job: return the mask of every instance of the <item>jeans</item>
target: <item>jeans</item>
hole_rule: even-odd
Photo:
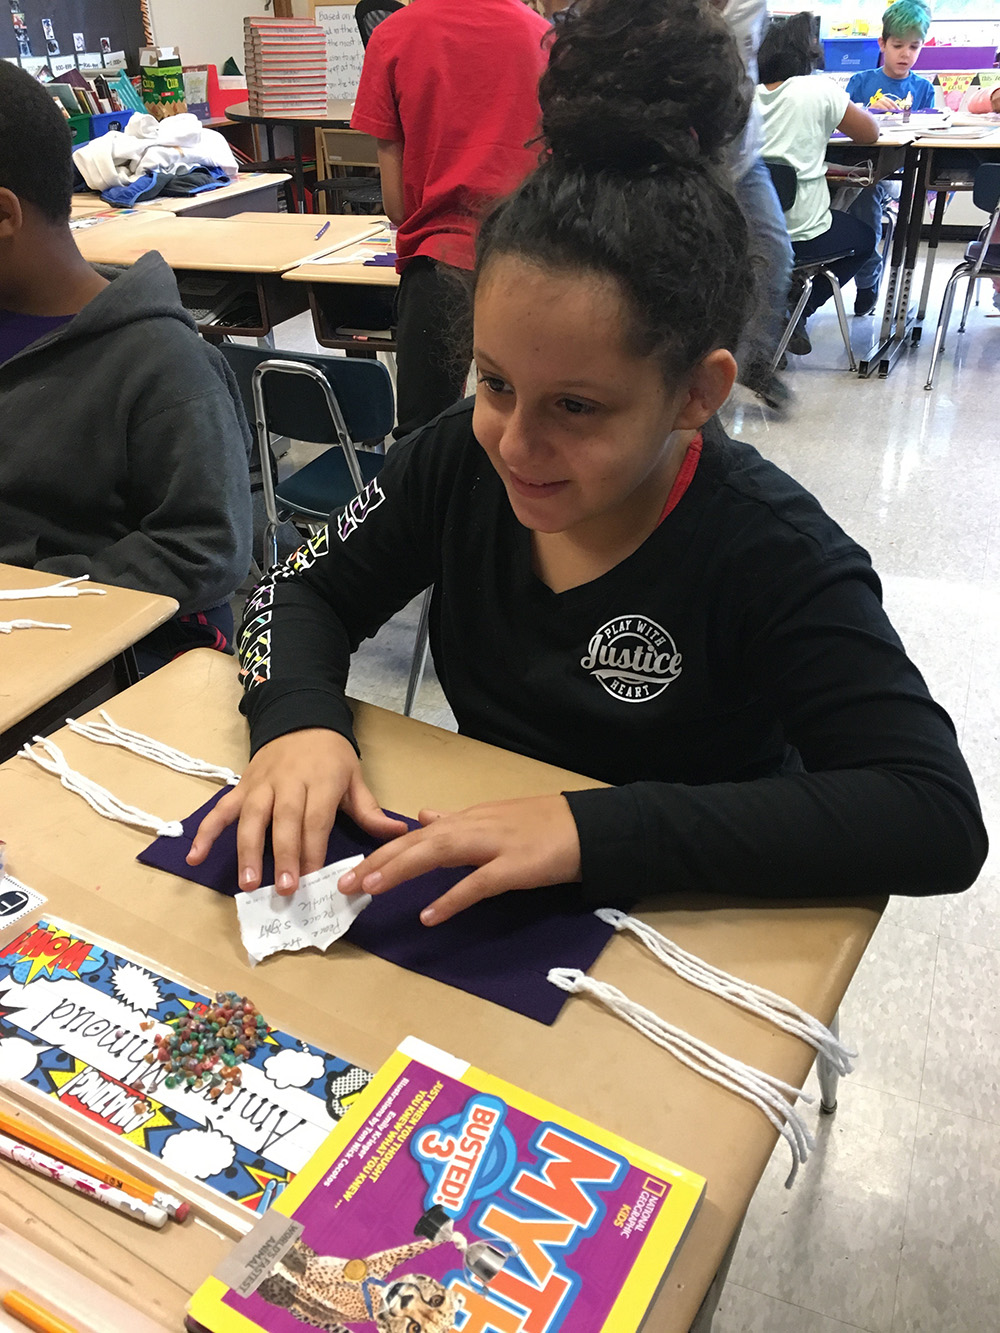
[[[886,179],[864,188],[847,209],[848,214],[872,229],[876,239],[876,247],[868,261],[855,274],[856,286],[860,289],[878,289],[883,265],[881,252],[878,247],[882,232],[882,216],[885,205],[890,198],[900,198],[900,181]]]
[[[768,170],[762,159],[758,157],[747,172],[734,183],[734,194],[748,224],[750,232],[750,251],[756,277],[756,300],[739,346],[737,357],[741,371],[755,362],[770,362],[782,334],[793,255],[783,213]]]
[[[456,274],[445,265],[425,256],[417,256],[407,264],[402,274],[397,299],[396,333],[397,351],[397,425],[393,432],[396,439],[401,439],[430,421],[462,396],[472,355],[455,346],[462,302],[462,293]]]
[[[870,257],[875,247],[875,234],[872,229],[850,214],[831,209],[831,226],[827,231],[811,240],[793,243],[796,263],[806,263],[822,259],[824,255],[848,252],[845,257],[827,266],[842,285],[855,276]],[[832,296],[832,288],[825,276],[819,275],[814,281],[804,316],[808,317]]]

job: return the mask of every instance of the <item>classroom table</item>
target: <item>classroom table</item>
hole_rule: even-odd
[[[211,191],[184,197],[159,197],[138,204],[137,208],[143,211],[166,212],[189,216],[210,217],[228,217],[250,208],[272,214],[277,213],[277,196],[279,188],[291,177],[278,173],[249,172],[239,174],[235,181]],[[113,211],[115,206],[107,203],[96,193],[87,191],[74,193],[71,205],[71,220],[96,214]]]
[[[288,270],[283,276],[283,281],[306,285],[316,340],[323,347],[369,354],[381,352],[395,354],[396,339],[364,335],[337,334],[339,327],[385,328],[392,325],[392,303],[388,296],[399,286],[399,276],[394,266],[365,266],[364,258],[373,253],[388,252],[393,243],[393,238],[377,234],[364,241],[336,252],[333,263],[307,263]]]
[[[322,128],[349,128],[354,105],[353,100],[330,100],[325,114],[295,115],[275,115],[251,112],[247,101],[226,108],[226,116],[231,120],[264,127],[267,141],[269,160],[275,160],[273,133],[275,127],[282,126],[292,130],[294,155],[293,174],[297,191],[299,213],[305,212],[305,172],[301,133],[306,129],[315,140],[315,130]]]
[[[869,349],[859,360],[859,375],[866,378],[877,370],[880,378],[886,378],[905,346],[919,343],[922,331],[921,323],[926,307],[927,284],[918,310],[911,302],[916,264],[919,253],[927,190],[932,176],[934,151],[938,149],[985,150],[1000,152],[1000,129],[986,136],[965,138],[959,130],[914,138],[906,147],[897,222],[893,238],[881,323]],[[936,230],[931,229],[935,248],[943,217],[943,206],[935,210]]]
[[[307,308],[307,295],[280,283],[281,274],[312,256],[330,252],[384,229],[384,219],[338,215],[322,218],[277,214],[240,214],[226,219],[178,217],[166,212],[132,214],[74,233],[81,252],[89,262],[129,266],[148,251],[158,251],[182,283],[185,273],[212,273],[244,277],[247,295],[256,314],[245,322],[224,326],[226,334],[259,337],[267,336],[273,327]],[[201,330],[218,333],[223,329],[218,323],[207,322]],[[321,237],[316,234],[329,221]]]
[[[100,584],[92,585],[105,588],[105,596],[88,595],[52,599],[0,601],[0,621],[24,618],[72,625],[69,631],[26,629],[0,635],[0,757],[8,756],[64,702],[64,711],[94,692],[98,673],[176,612],[179,605],[170,597]],[[0,589],[39,587],[59,582],[62,576],[0,563]],[[128,684],[126,664],[117,665],[116,677],[122,685]]]
[[[759,1110],[678,1064],[628,1026],[584,999],[572,997],[549,1028],[338,942],[327,951],[275,956],[252,970],[240,945],[232,900],[134,861],[151,836],[102,819],[33,764],[19,759],[0,766],[0,798],[11,873],[49,898],[46,909],[202,986],[248,994],[272,1024],[373,1070],[411,1033],[705,1175],[708,1195],[644,1325],[645,1333],[686,1333],[740,1222],[775,1143],[776,1133]],[[885,899],[789,903],[745,902],[717,897],[652,900],[640,915],[683,946],[724,969],[777,991],[830,1022],[878,921]],[[35,1177],[17,1176],[0,1163],[0,1223],[32,1232],[39,1244],[167,1324],[177,1328],[185,1298],[217,1264],[229,1244],[193,1220],[156,1233]],[[380,802],[404,813],[601,784],[373,706],[357,704],[355,718],[365,777]],[[112,718],[214,763],[244,767],[248,732],[237,708],[239,685],[233,659],[196,649],[114,699]],[[682,982],[631,939],[616,935],[590,972],[724,1051],[800,1086],[812,1062],[813,1050],[755,1017]],[[73,766],[160,818],[182,817],[209,798],[213,785],[63,731],[55,736]]]

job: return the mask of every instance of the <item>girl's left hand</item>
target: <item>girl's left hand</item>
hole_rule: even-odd
[[[388,891],[403,882],[440,867],[476,866],[475,870],[420,913],[424,925],[437,925],[482,899],[516,889],[530,889],[580,880],[581,873],[579,836],[568,803],[562,794],[487,803],[449,814],[423,809],[418,817],[423,827],[386,843],[340,879],[339,886],[344,893],[366,892],[374,896]]]

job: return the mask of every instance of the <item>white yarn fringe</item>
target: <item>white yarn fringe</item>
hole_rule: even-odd
[[[662,962],[683,979],[768,1021],[812,1046],[842,1075],[852,1072],[857,1053],[846,1046],[820,1021],[790,1001],[764,988],[735,977],[687,952],[649,925],[620,910],[605,908],[594,913],[617,931],[633,933]]]
[[[17,619],[10,621],[0,621],[0,633],[9,634],[14,630],[35,628],[46,629],[67,630],[71,629],[71,625],[44,622],[28,619]]]
[[[150,831],[159,836],[178,837],[184,833],[180,821],[164,821],[137,808],[126,804],[102,787],[70,767],[61,749],[49,739],[35,735],[32,743],[41,746],[43,754],[36,753],[27,743],[16,755],[31,760],[48,772],[59,777],[61,785],[69,791],[82,797],[95,812],[110,820]]]
[[[695,1072],[745,1099],[760,1109],[789,1145],[793,1164],[784,1186],[790,1188],[815,1143],[804,1120],[793,1104],[795,1097],[811,1104],[813,1098],[781,1080],[718,1051],[632,1001],[614,986],[594,980],[578,969],[553,968],[548,973],[549,982],[568,992],[589,995]]]
[[[0,600],[22,600],[51,597],[74,597],[85,594],[106,595],[106,590],[102,588],[78,586],[89,580],[89,574],[72,578],[68,578],[54,584],[33,588],[0,590]]]
[[[67,718],[67,725],[75,733],[97,743],[114,745],[182,773],[235,785],[240,776],[227,767],[215,765],[189,755],[139,732],[125,728],[114,722],[103,708],[99,713],[104,722],[82,722]]]

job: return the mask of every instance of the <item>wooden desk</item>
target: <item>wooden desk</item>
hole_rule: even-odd
[[[284,281],[311,283],[325,285],[355,284],[396,288],[399,284],[399,276],[394,267],[382,266],[366,267],[363,260],[373,252],[378,253],[388,250],[389,246],[385,244],[373,246],[369,240],[337,250],[337,263],[306,263],[289,270],[284,275]]]
[[[410,1032],[706,1175],[708,1195],[646,1324],[644,1333],[686,1333],[757,1184],[777,1136],[759,1110],[688,1071],[620,1021],[582,999],[570,998],[556,1023],[548,1028],[338,942],[327,952],[277,956],[251,971],[240,945],[233,901],[134,862],[150,836],[103,820],[33,765],[16,760],[0,767],[0,796],[12,873],[50,898],[46,909],[207,986],[250,994],[271,1023],[370,1068],[375,1068]],[[726,970],[776,990],[829,1022],[877,924],[882,902],[753,905],[717,899],[652,907],[641,914],[679,944]],[[216,1265],[226,1243],[191,1221],[156,1234],[39,1179],[16,1178],[0,1164],[0,1222],[21,1230],[31,1224],[37,1242],[176,1328],[185,1296]],[[594,785],[571,774],[368,705],[356,705],[355,716],[366,779],[381,802],[403,812]],[[234,661],[201,649],[187,654],[114,700],[112,718],[214,762],[242,768],[247,756],[246,726],[236,709],[239,692]],[[724,1051],[800,1086],[811,1064],[813,1051],[770,1025],[682,982],[628,938],[616,936],[591,972]],[[207,799],[213,786],[61,731],[56,738],[72,764],[163,819],[183,816]]]
[[[240,174],[235,181],[211,191],[187,197],[158,197],[137,206],[139,210],[199,217],[229,217],[250,207],[276,216],[278,189],[291,177],[278,173],[251,172]],[[114,211],[114,206],[107,204],[97,193],[81,192],[73,195],[71,207],[71,219]]]
[[[0,637],[0,755],[20,744],[22,734],[43,725],[38,711],[84,681],[175,613],[179,605],[170,597],[96,584],[106,588],[106,595],[37,600],[0,601],[0,620],[25,618],[72,625],[71,631],[16,630]],[[61,581],[61,576],[0,563],[0,589],[40,587]],[[93,691],[89,689],[73,697],[80,698]]]
[[[176,217],[169,213],[139,212],[75,233],[81,252],[88,261],[129,266],[148,251],[157,251],[179,276],[196,271],[246,276],[246,293],[257,315],[225,328],[227,334],[259,337],[269,333],[274,326],[307,309],[307,293],[280,283],[280,273],[301,263],[307,257],[332,250],[382,228],[382,220],[339,215],[321,219],[274,214],[246,214],[225,219]],[[220,332],[220,325],[205,324],[202,332]],[[324,221],[331,223],[321,238],[315,236]]]
[[[366,241],[337,252],[337,264],[310,263],[298,266],[283,275],[283,281],[306,285],[316,340],[320,346],[374,355],[379,352],[393,353],[396,348],[395,338],[359,337],[336,333],[340,327],[383,329],[392,326],[394,305],[393,297],[400,281],[394,267],[364,267],[364,256],[388,251],[390,243],[374,245]]]

